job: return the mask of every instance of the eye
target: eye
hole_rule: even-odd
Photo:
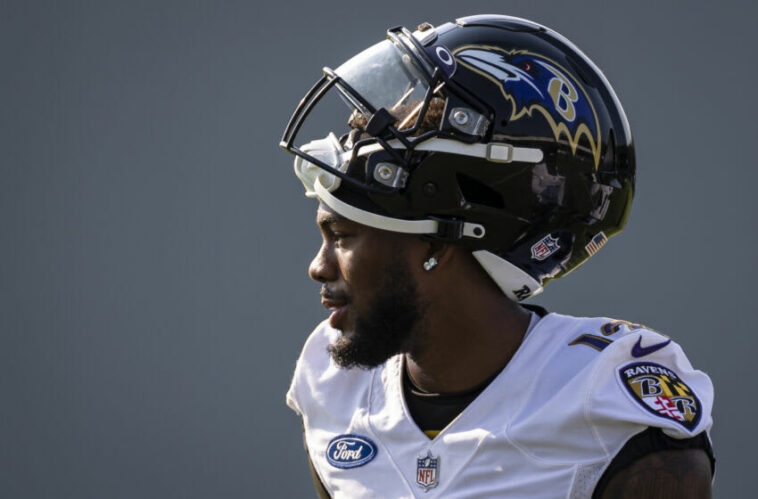
[[[344,243],[352,237],[352,234],[344,232],[333,232],[332,234],[332,238],[336,245],[344,245]]]

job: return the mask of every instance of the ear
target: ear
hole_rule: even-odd
[[[425,262],[433,258],[434,258],[437,266],[445,265],[449,265],[455,254],[455,248],[454,246],[437,241],[427,241],[428,248],[425,257]]]

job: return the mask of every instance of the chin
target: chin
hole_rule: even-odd
[[[332,315],[329,320],[329,323],[332,328],[339,331],[343,337],[349,337],[354,334],[355,328],[353,321],[347,320],[347,317],[342,316],[339,320],[334,320],[334,315]]]

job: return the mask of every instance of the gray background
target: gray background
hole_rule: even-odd
[[[388,26],[443,22],[470,13],[507,13],[531,18],[563,33],[585,50],[608,75],[627,110],[638,146],[638,191],[627,229],[581,270],[549,286],[537,303],[573,315],[605,315],[645,323],[677,338],[695,365],[711,374],[717,389],[714,436],[718,458],[717,497],[748,495],[756,463],[754,352],[757,340],[751,317],[754,305],[756,228],[752,196],[758,176],[753,158],[757,136],[755,2],[719,2],[717,9],[704,2],[435,1],[328,2],[299,0],[294,2],[0,2],[0,498],[168,498],[307,497],[312,494],[297,419],[284,405],[284,394],[302,342],[314,324],[325,316],[305,269],[318,244],[313,208],[291,171],[291,158],[277,148],[280,133],[294,106],[325,65],[334,65],[381,38]]]

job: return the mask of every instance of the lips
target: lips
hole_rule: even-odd
[[[340,308],[346,305],[348,303],[344,300],[340,300],[325,298],[322,297],[321,303],[326,309],[332,310]]]
[[[329,318],[330,326],[336,329],[342,329],[340,325],[346,313],[346,311],[349,301],[344,294],[329,292],[328,290],[322,289],[321,295],[322,297],[321,302],[324,307],[332,312]]]
[[[342,330],[343,329],[340,325],[344,316],[346,312],[347,304],[346,302],[337,301],[333,300],[326,300],[322,299],[323,306],[332,312],[329,318],[329,323],[331,327]]]
[[[341,325],[342,320],[346,313],[346,308],[347,307],[343,306],[335,309],[332,309],[332,313],[329,317],[329,322],[330,326],[336,329],[343,330],[343,326],[342,328]]]

